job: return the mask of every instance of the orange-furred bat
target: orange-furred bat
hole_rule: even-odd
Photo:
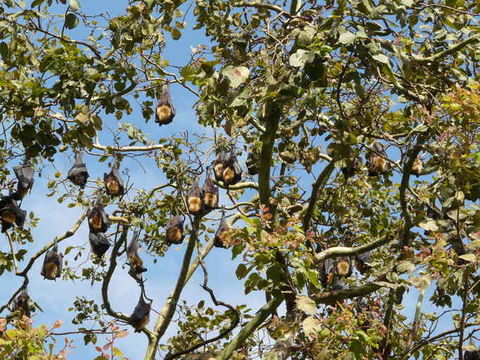
[[[104,210],[104,206],[101,197],[99,197],[96,202],[93,208],[89,209],[87,213],[88,221],[91,232],[96,233],[104,233],[107,231],[110,224],[109,223],[108,217]]]
[[[123,181],[120,176],[118,169],[118,164],[116,160],[109,174],[104,174],[104,181],[106,192],[109,195],[113,197],[123,195],[124,193],[124,186]]]
[[[193,215],[196,215],[200,213],[203,209],[203,204],[202,200],[203,196],[202,197],[202,192],[196,180],[195,180],[192,185],[189,191],[187,199],[188,209],[189,213]]]
[[[230,234],[230,230],[231,230],[227,223],[225,219],[225,214],[223,214],[222,217],[221,221],[217,230],[215,234],[214,242],[214,246],[222,248],[225,248],[230,245],[231,239]]]
[[[135,332],[139,332],[148,324],[151,307],[151,303],[147,303],[144,299],[142,294],[129,320],[130,324],[135,328]]]
[[[155,116],[155,120],[159,125],[163,125],[168,124],[172,121],[175,115],[175,109],[173,105],[169,89],[170,88],[166,87],[165,88],[158,102],[156,109]]]
[[[166,242],[172,244],[181,244],[184,238],[184,233],[183,229],[184,217],[179,215],[177,215],[174,217],[166,223],[165,228],[166,226]]]
[[[63,263],[63,254],[58,251],[58,247],[56,242],[53,247],[46,253],[41,271],[41,275],[45,278],[50,280],[54,280],[61,276],[61,274]]]

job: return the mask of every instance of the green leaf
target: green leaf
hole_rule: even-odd
[[[339,38],[339,43],[344,45],[348,45],[352,43],[356,40],[356,35],[348,31],[342,33]]]
[[[243,278],[247,275],[249,270],[245,264],[239,264],[239,265],[236,270],[236,272],[235,272],[238,279],[242,279]]]
[[[305,335],[308,336],[311,334],[315,334],[316,333],[320,330],[322,325],[320,321],[314,317],[307,317],[302,323],[302,325]]]
[[[227,66],[222,70],[222,74],[229,80],[229,83],[230,87],[234,88],[234,89],[238,87],[242,84],[248,79],[250,72],[248,68],[243,66],[235,67],[231,66]]]
[[[389,59],[386,55],[382,54],[376,54],[378,55],[373,55],[372,58],[377,61],[384,64],[389,64]]]
[[[297,308],[302,311],[309,315],[313,315],[317,313],[317,306],[316,304],[313,300],[306,296],[301,296],[301,295],[296,297],[296,300]]]
[[[80,5],[78,1],[79,0],[70,0],[70,9],[76,11],[80,9]]]
[[[468,254],[460,255],[459,258],[468,262],[472,262],[470,263],[476,262],[477,259],[475,254],[470,254],[472,253]]]

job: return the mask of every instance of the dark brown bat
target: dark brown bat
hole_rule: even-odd
[[[109,243],[108,239],[105,234],[101,232],[97,233],[90,232],[89,237],[89,244],[90,242],[91,249],[94,255],[100,258],[106,253],[110,246],[110,241]]]
[[[169,243],[178,244],[182,243],[182,242],[184,238],[184,233],[183,229],[184,217],[182,216],[177,215],[174,217],[166,223],[165,228],[166,226],[166,242]]]
[[[61,274],[63,263],[63,254],[58,251],[58,247],[56,242],[53,247],[48,251],[46,253],[42,267],[41,274],[45,279],[54,280],[62,275]]]
[[[109,174],[104,174],[104,181],[106,192],[109,195],[113,197],[123,195],[124,193],[124,186],[123,181],[120,176],[118,169],[118,165],[117,161],[115,161]]]
[[[466,350],[464,354],[464,360],[480,360],[480,350],[476,350],[470,351],[471,350]]]
[[[214,162],[214,175],[216,180],[219,181],[224,181],[223,177],[223,173],[227,159],[227,155],[223,152],[220,152]]]
[[[96,233],[104,233],[108,230],[109,224],[108,217],[104,210],[104,206],[101,197],[99,197],[96,202],[93,208],[89,209],[87,213],[89,226],[91,232]]]
[[[203,186],[203,204],[205,209],[208,210],[214,209],[218,207],[218,200],[219,192],[218,187],[214,184],[209,175],[208,170],[206,180]]]
[[[223,213],[221,221],[217,230],[215,234],[214,242],[214,246],[222,248],[226,248],[230,243],[231,239],[230,234],[230,230],[231,230],[227,223],[225,219],[225,215]]]
[[[31,189],[33,185],[34,181],[34,170],[29,160],[26,160],[23,165],[15,166],[13,169],[15,174],[17,178],[17,188],[16,192],[12,196],[14,200],[20,200],[24,198]]]
[[[258,164],[259,156],[258,152],[254,151],[250,151],[247,157],[246,164],[247,170],[249,175],[254,175],[258,174]]]
[[[130,267],[129,273],[132,277],[136,279],[140,279],[140,274],[148,270],[143,266],[143,261],[138,254],[139,244],[138,242],[139,232],[135,232],[131,241],[127,249],[127,255]]]
[[[346,180],[347,179],[351,177],[352,177],[360,170],[361,166],[361,161],[357,156],[353,161],[351,160],[346,160],[346,164],[345,166],[341,168],[341,170]]]
[[[139,301],[130,317],[129,321],[131,325],[135,328],[135,332],[139,332],[148,324],[151,307],[151,303],[146,302],[141,294]]]
[[[376,176],[386,174],[390,169],[390,165],[387,159],[386,153],[384,147],[378,143],[375,143],[374,147],[376,152],[371,151],[367,157],[367,167],[369,176]]]
[[[158,102],[156,109],[155,117],[155,121],[160,125],[165,125],[171,123],[175,115],[175,109],[173,105],[169,89],[170,88],[166,87],[163,92]]]
[[[369,264],[371,260],[371,253],[369,252],[364,252],[366,253],[359,254],[355,256],[355,261],[354,259],[356,269],[362,274],[363,274],[371,268],[370,264]]]
[[[83,189],[85,186],[89,177],[88,171],[87,170],[86,165],[83,161],[83,152],[81,151],[77,153],[74,164],[67,174],[67,179],[69,180],[74,184],[78,186]]]
[[[242,175],[242,171],[238,163],[236,156],[232,153],[228,158],[224,165],[222,176],[223,178],[223,182],[227,185],[233,185],[237,183],[241,180]]]
[[[15,299],[13,302],[12,311],[17,312],[21,315],[26,315],[24,316],[30,317],[31,316],[30,303],[30,298],[26,287],[24,287],[20,293]]]
[[[198,185],[198,184],[197,180],[195,180],[192,185],[189,191],[187,199],[188,209],[189,213],[193,215],[199,214],[203,209],[202,197],[202,191]]]
[[[10,196],[4,196],[0,198],[0,216],[2,227],[2,233],[4,233],[9,229],[15,224],[20,228],[23,228],[26,216],[26,211],[20,209],[16,201]]]

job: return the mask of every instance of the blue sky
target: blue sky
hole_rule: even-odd
[[[65,176],[72,163],[71,154],[61,154],[56,157],[54,167],[45,163],[42,179],[37,177],[32,194],[24,200],[22,207],[27,210],[34,210],[41,218],[39,226],[32,232],[35,240],[30,249],[35,251],[42,247],[56,236],[70,228],[81,213],[81,209],[67,208],[65,204],[58,204],[55,198],[48,198],[46,184],[57,169]],[[29,291],[32,298],[42,306],[44,313],[37,312],[34,319],[37,325],[43,323],[50,326],[57,318],[65,321],[60,331],[70,331],[76,328],[70,323],[73,313],[67,311],[77,295],[100,301],[100,286],[78,281],[74,282],[61,280],[54,282],[42,279],[39,274],[42,261],[38,261],[30,273]],[[215,290],[217,297],[223,301],[234,304],[246,304],[255,309],[265,302],[262,293],[243,294],[243,287],[233,274],[239,262],[231,260],[230,250],[214,249],[208,258],[207,265],[209,269],[210,287]],[[186,131],[202,134],[205,130],[197,125],[193,105],[196,99],[191,93],[179,86],[172,86],[171,90],[177,111],[177,115],[173,123],[167,126],[159,127],[152,121],[145,125],[138,108],[130,115],[124,117],[123,121],[130,121],[141,126],[154,139],[168,137]],[[147,274],[147,294],[154,299],[153,308],[158,311],[174,285],[179,271],[179,264],[184,253],[185,245],[169,248],[167,255],[154,264],[151,258],[146,258]],[[110,289],[110,299],[115,310],[130,314],[138,300],[139,288],[121,267],[116,270]],[[199,43],[209,43],[201,31],[186,30],[180,40],[167,39],[167,46],[163,55],[172,64],[181,65],[187,62],[191,54],[191,46],[196,47]],[[148,189],[164,182],[164,177],[148,158],[140,165],[134,161],[126,160],[121,166],[128,169],[134,183]],[[130,334],[127,338],[119,340],[117,345],[129,359],[139,359],[143,358],[147,338],[142,334],[135,334],[130,327],[126,326]],[[79,0],[83,11],[91,14],[107,11],[113,16],[123,12],[128,2],[124,0],[113,0],[93,1]],[[199,286],[203,279],[199,270],[183,292],[182,298],[194,304],[208,296]],[[72,336],[77,347],[69,358],[75,360],[93,359],[97,354],[91,345],[85,347],[80,336]],[[2,289],[7,290],[0,293],[0,303],[3,304],[10,295],[21,283],[22,279],[9,275],[2,275]],[[88,250],[88,228],[85,222],[75,235],[60,245],[61,250],[71,244],[84,244]],[[86,156],[85,159],[92,178],[101,177],[107,170],[107,163],[98,163],[96,158]],[[405,295],[406,315],[412,318],[418,293],[413,291]],[[115,128],[116,120],[112,117],[103,118],[109,128]],[[4,241],[0,241],[1,251],[7,251],[9,245]],[[75,252],[71,252],[65,259],[72,265]],[[163,340],[175,333],[172,325]],[[188,26],[192,26],[191,17],[187,17]],[[152,313],[151,326],[157,314]],[[108,141],[108,131],[102,138]],[[100,340],[98,345],[103,345],[106,341]],[[426,305],[430,296],[425,296]],[[447,327],[445,323],[440,329]]]

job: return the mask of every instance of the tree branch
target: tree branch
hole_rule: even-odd
[[[85,211],[75,223],[72,228],[63,234],[55,238],[55,239],[45,246],[30,258],[29,262],[23,271],[15,273],[17,276],[21,276],[25,277],[32,266],[37,259],[51,248],[55,243],[59,243],[64,240],[74,235],[86,217],[86,213]]]
[[[238,334],[229,344],[225,346],[224,350],[216,357],[216,360],[225,360],[230,358],[234,350],[241,346],[250,335],[257,329],[278,306],[282,303],[283,299],[282,297],[273,297],[267,304],[263,306],[249,322],[242,328]]]
[[[335,161],[333,159],[323,170],[316,180],[312,186],[312,190],[307,209],[301,211],[300,214],[304,211],[303,224],[303,230],[306,232],[310,226],[310,223],[319,192],[319,191],[325,184],[330,175],[334,169],[334,165]]]

